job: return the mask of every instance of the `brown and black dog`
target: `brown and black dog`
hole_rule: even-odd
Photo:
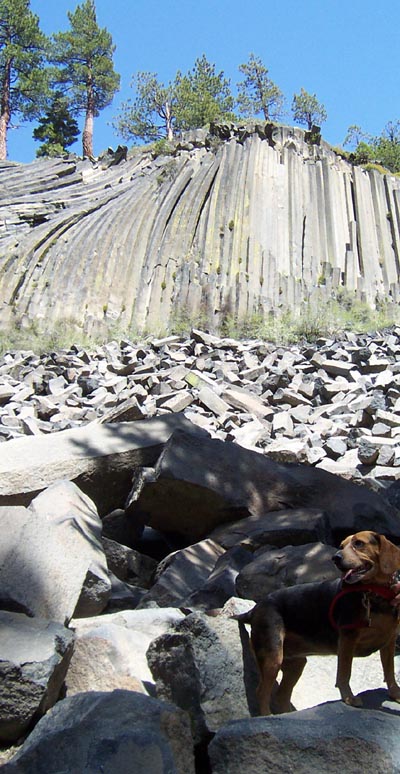
[[[248,613],[234,617],[242,623],[251,623],[251,645],[259,670],[258,700],[261,715],[269,715],[271,698],[278,672],[282,670],[282,679],[274,695],[274,712],[286,712],[291,710],[291,694],[304,669],[308,655],[320,655],[337,654],[338,660],[336,683],[343,701],[350,705],[361,706],[361,700],[352,694],[350,680],[353,657],[367,656],[379,649],[385,679],[391,699],[400,702],[400,688],[395,681],[394,658],[398,618],[397,608],[391,604],[396,594],[391,587],[400,568],[400,550],[383,536],[371,531],[362,531],[348,537],[342,543],[339,550],[332,558],[343,575],[342,580],[309,583],[286,588],[271,593]]]

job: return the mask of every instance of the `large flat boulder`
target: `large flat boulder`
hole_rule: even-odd
[[[347,706],[340,701],[299,712],[271,717],[245,719],[230,723],[217,732],[209,747],[212,774],[244,774],[259,774],[263,772],[296,772],[300,774],[335,774],[339,771],[354,774],[364,771],[373,771],[377,774],[400,774],[400,749],[398,731],[399,716],[373,709],[362,711]]]
[[[204,431],[196,427],[182,415],[166,415],[143,421],[106,424],[92,423],[83,427],[61,431],[48,435],[38,435],[15,439],[0,445],[0,505],[28,505],[35,495],[60,478],[72,480],[94,501],[101,516],[118,507],[123,507],[131,486],[132,472],[137,467],[154,464],[172,432],[178,428],[201,435],[207,435]]]
[[[29,618],[22,614],[0,611],[0,744],[10,744],[20,739],[32,723],[47,711],[57,701],[72,654],[74,637],[72,631],[53,621]]]
[[[94,692],[79,694],[58,703],[39,723],[13,759],[3,766],[4,774],[58,774],[63,771],[73,774],[98,774],[102,771],[108,774],[145,774],[194,774],[194,764],[193,745],[188,716],[183,711],[172,705],[132,691],[117,690],[110,693]]]
[[[312,508],[324,511],[335,540],[361,529],[373,529],[400,540],[400,513],[381,496],[365,487],[356,485],[328,472],[305,465],[276,462],[263,455],[230,443],[191,434],[178,430],[172,435],[158,461],[153,478],[144,481],[133,510],[137,520],[162,531],[176,532],[193,542],[205,536],[218,526],[248,516],[261,517],[267,513],[291,508]]]

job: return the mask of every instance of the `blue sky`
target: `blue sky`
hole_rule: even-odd
[[[333,145],[341,145],[349,125],[357,124],[370,134],[379,134],[388,121],[400,119],[400,5],[399,0],[322,0],[256,0],[246,3],[240,0],[124,0],[96,0],[98,24],[109,29],[116,45],[115,68],[121,75],[121,88],[110,107],[104,110],[95,121],[94,148],[96,155],[109,146],[115,147],[121,139],[116,136],[110,124],[121,102],[132,96],[131,75],[139,70],[155,71],[163,82],[171,81],[178,70],[186,72],[202,54],[231,80],[232,92],[241,77],[237,65],[247,61],[251,51],[260,57],[269,71],[269,75],[286,96],[289,113],[287,122],[292,123],[290,108],[293,94],[303,88],[316,95],[325,106],[329,117],[322,129],[324,138]],[[41,27],[46,34],[68,29],[67,11],[76,9],[77,0],[31,0],[31,9],[39,16]],[[20,128],[8,132],[8,155],[11,160],[28,161],[33,160],[38,144],[32,140],[33,124],[21,124]],[[81,141],[71,149],[80,154]]]

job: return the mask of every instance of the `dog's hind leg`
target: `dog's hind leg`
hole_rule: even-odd
[[[283,660],[282,667],[282,679],[277,689],[274,693],[272,701],[274,712],[279,713],[284,713],[292,711],[291,697],[294,687],[300,678],[307,662],[307,658],[298,656],[300,657],[287,658]]]
[[[272,608],[258,609],[252,620],[252,629],[251,642],[259,673],[259,683],[257,689],[257,697],[261,716],[271,714],[271,696],[276,679],[283,662],[283,645],[285,633],[283,621],[280,615]]]

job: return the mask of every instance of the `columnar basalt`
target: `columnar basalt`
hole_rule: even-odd
[[[86,327],[90,331],[105,319],[114,319],[127,328],[132,325],[138,330],[165,328],[179,315],[202,319],[217,329],[228,314],[241,319],[251,315],[294,306],[317,295],[326,300],[342,286],[373,306],[380,297],[397,303],[400,297],[400,178],[352,166],[323,142],[312,146],[301,129],[261,124],[244,127],[213,127],[211,132],[192,133],[177,143],[173,155],[155,158],[141,150],[112,164],[109,156],[96,162],[72,160],[40,160],[28,165],[4,163],[0,166],[0,283],[1,321],[4,326],[25,319],[47,326],[66,318]]]

